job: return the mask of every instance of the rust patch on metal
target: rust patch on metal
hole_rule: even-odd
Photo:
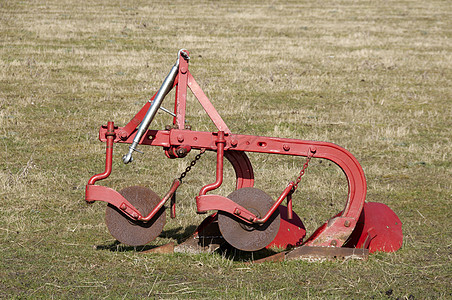
[[[172,243],[163,244],[165,245],[160,246],[150,249],[140,252],[141,253],[150,253],[167,254],[174,253],[174,251],[175,243],[171,242]]]
[[[280,224],[280,217],[279,210],[276,210],[269,220],[263,224],[258,224],[250,225],[238,218],[228,213],[218,211],[218,222],[220,231],[224,238],[231,246],[244,251],[256,251],[264,248],[274,240],[278,232]],[[241,188],[231,193],[228,198],[247,209],[259,218],[264,216],[271,208],[274,203],[273,199],[264,192],[256,188]]]
[[[122,212],[121,210],[110,204],[107,205],[105,218],[108,229],[112,236],[122,243],[131,246],[142,246],[152,241],[160,235],[166,222],[166,217],[164,207],[162,207],[152,219],[147,222],[133,220]],[[139,186],[133,186],[122,189],[119,193],[131,203],[144,216],[148,215],[160,201],[160,197],[154,192],[147,188]]]
[[[352,259],[367,260],[369,255],[369,250],[367,249],[348,248],[330,247],[322,247],[302,246],[287,252],[283,252],[267,257],[255,261],[252,263],[273,262],[277,262],[295,260],[302,260],[310,262],[319,262],[329,260],[327,261],[345,260]]]
[[[205,221],[207,224],[202,223],[196,232],[182,243],[174,247],[174,252],[189,253],[193,254],[198,253],[210,253],[216,251],[225,241],[221,234],[216,217],[209,216]]]

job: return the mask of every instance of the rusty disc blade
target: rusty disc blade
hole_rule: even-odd
[[[278,232],[280,224],[280,215],[278,209],[275,212],[266,223],[250,225],[236,217],[226,212],[218,211],[218,222],[220,231],[227,242],[235,248],[245,251],[256,251],[264,248],[274,240]],[[261,218],[268,212],[274,203],[272,198],[264,192],[256,188],[241,188],[230,194],[228,198],[247,209],[258,217]]]
[[[109,204],[107,205],[105,218],[108,229],[112,236],[122,243],[131,246],[139,246],[147,244],[159,236],[162,231],[166,221],[166,216],[164,207],[148,222],[137,221],[130,218],[117,208]],[[119,193],[131,203],[143,216],[147,216],[158,203],[162,199],[154,192],[147,188],[139,186],[133,186],[122,189]]]

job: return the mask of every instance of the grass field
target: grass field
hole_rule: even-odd
[[[103,0],[81,1],[20,1],[0,0],[0,298],[200,298],[319,299],[324,298],[385,299],[450,299],[452,295],[451,205],[452,193],[452,13],[449,1],[110,1]],[[91,176],[104,170],[104,144],[96,140],[99,126],[111,120],[123,126],[155,92],[173,64],[180,47],[191,51],[190,70],[232,131],[236,133],[328,141],[343,146],[356,156],[365,171],[368,184],[367,200],[385,203],[395,211],[403,222],[404,244],[397,253],[375,253],[366,261],[346,261],[315,263],[293,262],[246,265],[243,260],[219,254],[140,254],[138,249],[117,246],[104,224],[104,204],[85,205],[83,188]],[[347,191],[345,178],[336,166],[314,159],[294,198],[294,207],[310,233],[343,208]],[[125,144],[115,147],[113,175],[102,184],[118,190],[131,185],[146,185],[162,196],[196,153],[183,160],[168,160],[160,148],[141,148],[146,154],[136,154],[133,164],[124,165],[119,158],[128,150]],[[181,241],[204,217],[196,214],[194,198],[203,185],[214,181],[214,153],[207,153],[189,175],[178,193],[178,219],[168,219],[163,233],[152,245]],[[256,175],[256,185],[274,197],[297,175],[304,159],[265,155],[250,155]],[[195,130],[214,130],[211,124],[192,96],[186,116]],[[233,191],[232,168],[227,166],[225,183],[218,193],[226,195]],[[172,120],[167,114],[159,114],[150,127],[160,130]],[[171,109],[174,97],[170,94],[162,105]]]

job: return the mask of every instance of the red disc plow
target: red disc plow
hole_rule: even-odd
[[[366,203],[366,180],[363,170],[354,156],[343,148],[332,143],[283,138],[236,134],[232,133],[193,77],[188,68],[190,56],[187,50],[180,50],[175,63],[159,90],[124,127],[116,127],[112,121],[100,128],[99,139],[106,144],[106,160],[105,171],[90,178],[86,187],[86,202],[104,201],[108,203],[106,215],[107,226],[111,234],[122,243],[130,245],[142,245],[150,242],[160,234],[165,223],[165,205],[169,206],[171,217],[175,217],[176,193],[186,174],[197,162],[205,151],[216,152],[216,177],[213,183],[202,186],[196,198],[197,213],[212,212],[189,239],[174,247],[164,247],[170,251],[198,252],[215,250],[225,242],[242,251],[255,251],[265,248],[278,247],[290,250],[268,257],[263,260],[314,259],[347,257],[366,258],[369,252],[379,251],[392,252],[401,248],[403,238],[400,220],[390,208],[380,203]],[[97,181],[107,178],[112,172],[113,147],[115,143],[130,143],[129,151],[122,157],[125,164],[132,162],[134,152],[139,152],[138,145],[161,146],[168,158],[184,158],[191,151],[200,151],[180,177],[174,180],[166,195],[161,199],[150,189],[136,186],[126,188],[119,192],[104,186],[96,185]],[[292,209],[292,197],[310,161],[315,158],[327,159],[342,168],[348,183],[348,195],[343,210],[328,220],[304,241],[306,230],[301,220]],[[290,182],[283,188],[278,198],[274,200],[263,191],[254,187],[254,172],[246,152],[299,156],[306,158],[297,180]],[[185,122],[187,90],[193,93],[217,128],[215,132],[194,131]],[[225,158],[231,163],[236,175],[236,190],[226,197],[213,192],[223,184],[223,166]],[[153,130],[148,128],[160,108],[173,115],[173,123],[162,130]],[[175,89],[175,112],[168,111],[160,105],[171,89]]]

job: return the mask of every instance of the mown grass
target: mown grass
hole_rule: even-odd
[[[0,296],[6,298],[272,298],[380,298],[418,299],[451,297],[451,130],[452,126],[451,11],[447,1],[228,1],[178,1],[167,3],[140,1],[7,1],[0,2],[0,191],[1,198],[0,223]],[[395,253],[374,253],[368,261],[327,262],[323,263],[290,262],[247,265],[226,255],[146,255],[116,245],[103,222],[104,207],[100,202],[88,207],[84,202],[84,187],[89,177],[102,170],[104,163],[104,145],[96,140],[98,127],[110,120],[123,126],[156,90],[172,65],[180,48],[190,49],[192,56],[190,70],[233,132],[334,142],[350,150],[359,160],[365,171],[368,183],[367,200],[385,203],[397,213],[402,221],[405,237],[402,249]],[[309,233],[343,207],[346,190],[343,175],[335,166],[314,159],[295,197],[295,209],[305,223]],[[119,161],[127,146],[115,147],[114,173],[104,184],[116,189],[132,185],[147,185],[162,195],[196,153],[191,153],[187,160],[167,160],[160,149],[149,149],[132,164],[125,166]],[[180,240],[204,218],[195,214],[194,197],[202,186],[214,179],[214,154],[206,154],[180,189],[177,220],[169,220],[162,235],[153,245]],[[256,185],[275,197],[298,173],[304,161],[296,158],[250,154],[256,174]],[[209,120],[191,96],[187,117],[195,130],[213,130]],[[227,167],[226,182],[219,192],[225,196],[234,188],[232,168]],[[159,130],[171,121],[168,115],[160,114],[151,126]],[[171,108],[172,95],[166,99],[164,106]]]

